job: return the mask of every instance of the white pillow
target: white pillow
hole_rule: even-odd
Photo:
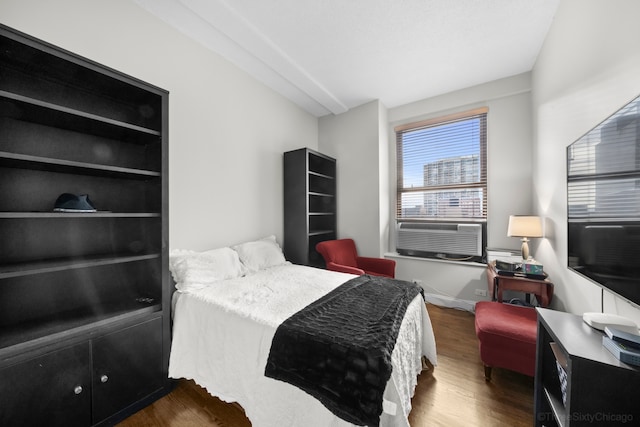
[[[253,272],[270,267],[280,265],[287,263],[282,251],[276,240],[274,235],[262,239],[237,245],[232,247],[238,254],[241,262],[249,271]]]
[[[171,252],[170,257],[170,269],[178,290],[185,292],[189,290],[197,290],[223,280],[235,278],[244,275],[245,271],[236,251],[225,247],[204,252],[198,252],[182,250],[176,250]]]

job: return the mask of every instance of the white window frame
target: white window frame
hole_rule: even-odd
[[[472,110],[426,120],[395,126],[397,163],[396,218],[398,234],[402,228],[402,251],[411,256],[472,261],[481,261],[485,252],[487,209],[487,132],[488,108],[484,107]],[[460,231],[464,227],[472,227],[463,224],[477,224],[473,226],[482,236],[471,240],[475,249],[469,250],[467,236],[460,234],[454,237],[439,237],[447,234],[449,229]],[[414,227],[438,230],[421,233],[410,231]],[[411,222],[424,224],[404,225]]]
[[[395,127],[396,138],[397,164],[396,221],[435,221],[458,222],[486,222],[487,214],[487,124],[488,108],[485,107],[427,120],[405,124]],[[473,182],[444,182],[442,177],[435,179],[436,183],[430,184],[424,183],[429,173],[427,165],[423,165],[423,185],[405,187],[404,176],[403,137],[413,132],[429,129],[434,129],[456,123],[472,121],[480,119],[478,158],[474,159],[467,158],[461,161],[455,159],[443,157],[440,162],[449,160],[448,165],[440,166],[460,172],[465,170],[465,164],[478,166],[477,176]],[[472,206],[467,201],[467,208],[459,206],[455,209],[446,209],[446,205],[427,210],[425,206],[428,202],[423,203],[426,212],[407,213],[407,208],[402,206],[403,196],[414,194],[424,198],[425,192],[443,195],[466,191],[480,191],[480,206]],[[444,204],[439,197],[437,204]],[[430,141],[421,141],[428,144]],[[451,177],[450,173],[446,176]]]

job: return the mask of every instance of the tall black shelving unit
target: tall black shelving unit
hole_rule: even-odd
[[[283,248],[286,258],[293,263],[318,267],[324,267],[324,261],[315,249],[316,244],[322,241],[336,239],[336,160],[328,156],[307,148],[302,148],[284,153],[284,243]]]
[[[170,285],[168,271],[168,92],[19,32],[0,25],[0,222],[0,407],[0,425],[61,425],[68,426],[111,425],[168,392],[172,386],[167,376],[170,345]],[[98,212],[52,212],[56,199],[61,193],[88,194]]]

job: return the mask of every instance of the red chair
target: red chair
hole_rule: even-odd
[[[393,260],[382,258],[362,257],[357,254],[355,243],[352,239],[339,239],[337,240],[330,240],[321,242],[316,245],[316,250],[321,254],[325,261],[327,270],[337,271],[359,275],[366,274],[394,278],[396,262]]]

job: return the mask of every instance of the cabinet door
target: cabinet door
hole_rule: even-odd
[[[0,370],[0,425],[5,426],[87,426],[91,424],[91,392],[89,343],[79,345],[53,352]]]
[[[92,341],[93,373],[93,419],[94,423],[101,421],[143,398],[161,387],[163,383],[162,372],[162,323],[161,318],[157,318],[110,334]]]

